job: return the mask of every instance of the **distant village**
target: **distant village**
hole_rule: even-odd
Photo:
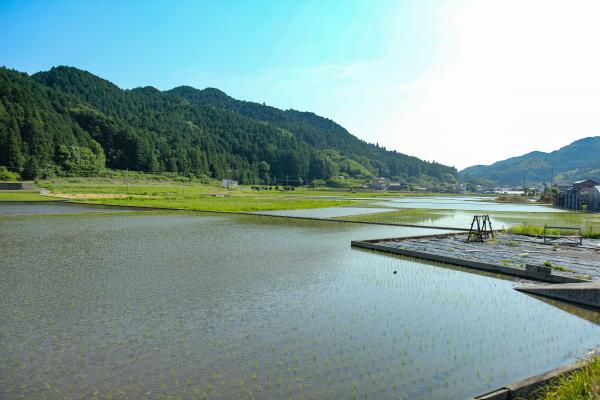
[[[570,183],[554,183],[551,188],[547,183],[540,183],[529,187],[521,186],[517,187],[499,186],[488,187],[477,184],[468,184],[462,183],[454,185],[447,185],[441,191],[456,193],[472,193],[510,195],[522,195],[534,197],[539,196],[545,193],[549,193],[553,206],[560,208],[575,210],[585,210],[589,211],[600,212],[600,183],[590,179],[586,179]],[[373,178],[371,182],[363,185],[363,189],[397,191],[429,191],[434,188],[423,186],[417,186],[402,182],[393,182],[386,178],[380,177],[378,178]]]
[[[600,211],[600,183],[590,179],[577,181],[572,183],[555,183],[551,186],[544,182],[529,186],[485,186],[480,184],[466,183],[438,183],[434,185],[417,184],[395,181],[382,177],[377,177],[366,180],[359,188],[363,190],[409,192],[432,192],[465,194],[472,193],[534,197],[543,196],[556,207],[575,210]],[[224,179],[221,186],[230,189],[238,188],[238,182],[234,180]],[[272,187],[268,183],[263,182],[251,188],[259,190]],[[285,190],[293,189],[293,186],[285,185],[280,187]],[[340,175],[340,181],[346,178]]]

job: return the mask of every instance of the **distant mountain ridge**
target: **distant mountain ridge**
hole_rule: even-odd
[[[473,177],[489,180],[498,184],[515,186],[522,185],[524,177],[527,184],[550,182],[553,169],[555,182],[563,181],[568,182],[584,179],[592,179],[600,181],[600,136],[582,138],[559,149],[548,153],[535,151],[519,156],[496,162],[490,165],[480,165],[472,166],[460,171],[460,176],[464,178]]]
[[[237,100],[214,88],[199,90],[185,85],[164,92],[149,86],[125,91],[109,81],[77,68],[61,66],[31,75],[0,67],[0,165],[19,170],[30,177],[50,172],[93,173],[105,167],[155,172],[168,171],[186,175],[236,179],[249,183],[268,177],[300,182],[344,176],[363,178],[381,176],[416,182],[456,182],[458,173],[454,168],[426,161],[364,142],[333,121],[308,112],[282,110],[262,104]]]

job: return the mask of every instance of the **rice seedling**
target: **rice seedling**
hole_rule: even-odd
[[[66,365],[76,365],[84,397],[93,398],[94,387],[117,398],[121,390],[133,398],[220,398],[315,398],[442,397],[440,390],[456,398],[473,388],[471,379],[480,370],[482,393],[491,379],[506,381],[564,360],[597,340],[597,328],[593,323],[512,292],[507,281],[349,249],[347,245],[351,239],[412,234],[411,229],[331,223],[324,221],[302,222],[284,218],[221,216],[199,213],[130,214],[0,218],[0,250],[9,262],[0,285],[3,294],[0,303],[7,316],[0,325],[2,352],[8,355],[2,365],[6,378],[17,392],[36,392],[27,374],[34,369],[52,388],[47,397],[78,397],[70,385]],[[109,356],[117,373],[87,361]],[[402,279],[390,280],[390,269],[397,269]],[[514,371],[505,359],[521,361]],[[41,338],[35,334],[41,325],[48,334]],[[35,239],[35,248],[21,238]],[[521,352],[513,344],[522,341]]]

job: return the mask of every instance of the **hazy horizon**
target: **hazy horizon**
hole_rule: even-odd
[[[234,98],[311,112],[332,119],[361,139],[423,159],[463,168],[477,164],[486,164],[538,150],[550,152],[584,137],[600,135],[600,123],[595,106],[600,103],[600,56],[595,50],[595,38],[600,37],[600,3],[585,1],[474,2],[465,0],[445,1],[436,0],[420,2],[383,1],[374,7],[360,1],[336,2],[178,2],[172,5],[167,2],[72,2],[4,1],[0,7],[0,29],[6,40],[0,44],[1,64],[30,74],[62,64],[85,69],[126,89],[148,85],[164,90],[183,85],[218,88]]]

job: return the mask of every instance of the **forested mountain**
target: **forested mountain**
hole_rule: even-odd
[[[600,181],[600,136],[595,136],[578,140],[558,150],[548,153],[536,151],[517,157],[510,158],[487,166],[479,165],[466,168],[459,173],[464,177],[471,176],[487,179],[500,184],[511,185],[521,185],[525,176],[526,183],[550,182],[553,169],[555,181],[561,181],[570,182],[583,179],[592,179]]]
[[[198,90],[190,87],[180,87],[163,92],[151,87],[123,90],[110,82],[85,71],[70,67],[58,67],[31,76],[4,68],[0,68],[0,165],[18,170],[27,178],[59,173],[97,173],[104,167],[155,172],[169,171],[191,176],[230,177],[249,183],[261,178],[272,177],[285,178],[297,183],[343,175],[351,177],[385,176],[414,181],[455,181],[457,174],[455,169],[435,163],[430,163],[359,140],[333,121],[309,113],[292,110],[285,111],[256,103],[235,100],[217,89]]]

